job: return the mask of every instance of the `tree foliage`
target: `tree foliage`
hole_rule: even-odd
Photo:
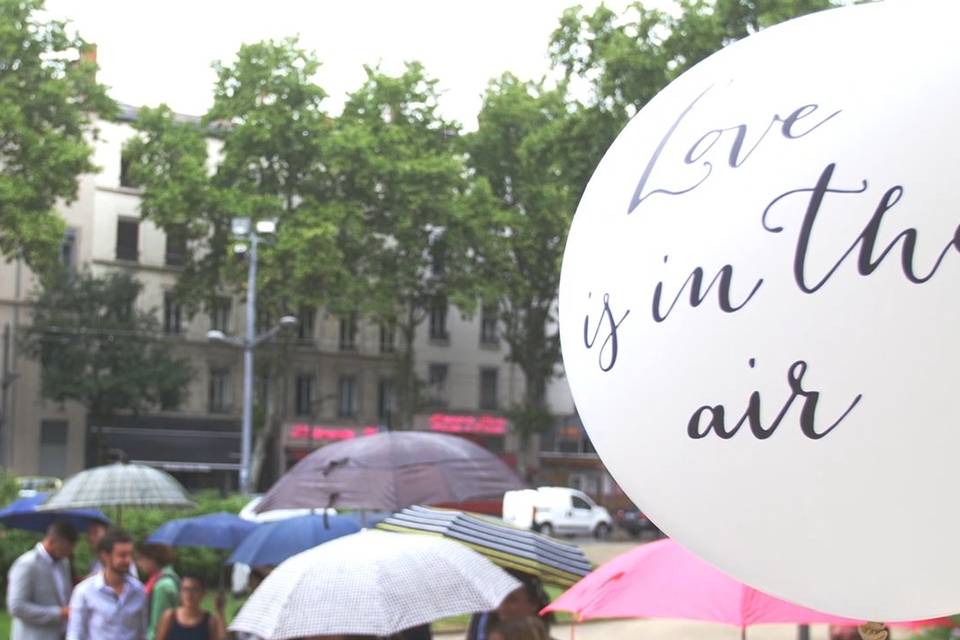
[[[89,416],[102,418],[126,411],[138,412],[179,404],[193,373],[188,362],[173,355],[169,343],[162,337],[155,310],[138,308],[135,304],[143,285],[128,272],[114,272],[99,276],[86,271],[71,277],[62,276],[34,294],[31,304],[31,327],[22,335],[26,354],[40,362],[43,397],[56,402],[75,401],[86,407]]]
[[[524,82],[507,73],[488,86],[479,117],[479,129],[465,138],[477,185],[473,194],[475,211],[486,211],[487,232],[478,238],[486,302],[497,304],[510,359],[518,365],[525,377],[525,392],[522,405],[514,410],[514,424],[524,437],[551,426],[546,405],[546,386],[555,375],[561,351],[555,307],[563,245],[579,192],[571,175],[572,160],[567,152],[578,144],[571,136],[576,127],[575,113],[569,109],[562,89],[547,90],[542,83]]]
[[[245,281],[246,264],[234,258],[230,222],[235,217],[278,220],[276,237],[261,247],[258,289],[259,306],[279,312],[304,299],[315,302],[346,291],[344,252],[351,246],[344,206],[330,197],[330,179],[324,149],[333,123],[321,107],[326,93],[313,80],[320,63],[293,39],[243,45],[232,64],[217,63],[213,105],[200,126],[179,122],[167,107],[142,110],[136,126],[140,134],[125,147],[131,162],[130,177],[144,189],[140,213],[166,230],[184,232],[192,248],[179,283],[180,297],[192,307],[205,306],[225,290],[240,291]],[[220,141],[212,146],[206,142],[210,136]]]
[[[58,200],[71,201],[77,196],[77,175],[95,171],[91,159],[92,148],[87,136],[93,132],[93,114],[110,115],[115,107],[95,78],[96,64],[79,60],[85,45],[83,40],[68,33],[65,23],[43,18],[43,0],[0,0],[0,253],[9,256],[20,254],[36,272],[45,273],[55,265],[64,230],[63,221],[53,206]]]
[[[475,302],[469,256],[470,219],[463,205],[466,183],[464,162],[457,149],[459,126],[445,119],[437,112],[438,92],[435,80],[428,77],[419,63],[409,63],[402,74],[393,77],[376,68],[366,67],[367,81],[349,97],[337,126],[335,164],[338,195],[350,205],[360,225],[357,236],[363,244],[351,265],[360,294],[353,308],[369,318],[395,327],[401,341],[396,360],[397,421],[401,427],[409,427],[419,399],[419,382],[415,374],[414,341],[417,330],[433,308],[451,302],[469,310]]]

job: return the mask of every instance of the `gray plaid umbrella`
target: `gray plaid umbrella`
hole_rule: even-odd
[[[166,472],[143,465],[117,462],[113,464],[97,467],[83,471],[69,478],[38,510],[42,511],[51,510],[114,506],[156,506],[189,508],[195,505],[181,484]]]
[[[230,626],[229,630],[250,633],[268,640],[282,640],[319,635],[359,634],[386,636],[449,616],[495,609],[520,583],[482,556],[458,543],[429,536],[415,536],[369,530],[340,538],[293,556],[277,567],[248,599]]]

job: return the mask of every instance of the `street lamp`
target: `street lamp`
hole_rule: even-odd
[[[274,337],[284,328],[296,327],[299,323],[298,319],[289,315],[282,317],[278,325],[257,336],[255,326],[256,304],[257,249],[263,235],[270,235],[276,232],[276,220],[260,220],[253,224],[250,218],[234,218],[231,223],[231,231],[236,238],[242,242],[234,246],[235,253],[248,253],[248,280],[246,304],[246,332],[243,338],[229,338],[221,330],[212,330],[207,333],[208,340],[230,344],[242,348],[244,356],[241,462],[239,476],[240,489],[243,494],[249,494],[252,440],[254,349],[261,343]]]

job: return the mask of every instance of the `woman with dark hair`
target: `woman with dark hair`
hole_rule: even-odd
[[[227,636],[221,615],[210,613],[200,607],[205,594],[205,586],[202,577],[186,574],[180,579],[180,606],[164,611],[157,629],[156,640],[221,640]]]
[[[550,640],[546,626],[540,618],[532,616],[527,616],[499,623],[492,627],[489,634],[489,640]]]
[[[174,554],[172,547],[166,545],[147,543],[143,543],[138,547],[137,564],[140,571],[140,575],[144,577],[144,587],[148,598],[149,608],[147,640],[155,640],[159,622],[165,611],[177,607],[179,602],[180,580],[173,568]]]
[[[549,600],[539,579],[530,575],[509,571],[513,576],[521,582],[521,586],[507,596],[500,605],[497,610],[474,615],[471,619],[466,636],[467,640],[490,640],[490,632],[498,623],[526,617],[537,617],[540,611],[549,604]],[[541,619],[544,625],[548,630],[553,621],[553,615],[549,614]]]

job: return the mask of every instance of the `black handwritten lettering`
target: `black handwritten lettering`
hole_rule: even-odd
[[[663,282],[658,282],[655,288],[652,304],[652,314],[655,321],[659,323],[665,321],[679,301],[685,290],[689,287],[689,298],[691,307],[697,307],[704,302],[707,296],[713,288],[719,281],[718,294],[718,304],[721,310],[727,313],[732,313],[741,309],[752,299],[759,289],[763,280],[758,280],[746,298],[738,304],[731,302],[731,287],[734,270],[731,265],[724,265],[703,290],[704,270],[700,267],[696,267],[686,280],[665,312],[661,312],[661,300],[663,293]]]
[[[812,440],[818,440],[826,436],[839,426],[861,400],[863,394],[858,394],[840,417],[824,430],[818,431],[816,425],[816,410],[820,395],[819,391],[809,391],[803,388],[803,378],[808,367],[805,361],[800,360],[793,363],[788,370],[787,379],[791,393],[769,427],[764,427],[761,421],[761,394],[757,391],[752,392],[745,411],[734,427],[728,430],[725,424],[725,408],[721,405],[705,405],[695,411],[688,422],[687,433],[691,439],[703,439],[712,433],[724,440],[731,439],[745,423],[757,439],[764,440],[772,436],[779,427],[795,400],[801,397],[803,404],[801,408],[799,423],[802,434]],[[703,427],[703,416],[709,413],[709,420]],[[754,367],[755,362],[752,358],[749,366]]]
[[[603,301],[602,319],[598,323],[591,339],[589,329],[590,315],[584,316],[583,335],[584,343],[587,349],[592,349],[598,338],[601,328],[605,320],[607,325],[607,334],[600,348],[598,356],[598,363],[601,370],[605,372],[610,371],[616,363],[618,355],[618,344],[617,331],[630,312],[629,310],[625,311],[619,320],[615,320],[613,312],[610,306],[610,294],[604,294]],[[592,298],[592,293],[587,295]]]
[[[861,180],[861,187],[853,189],[838,189],[829,187],[836,167],[834,162],[825,167],[814,187],[791,190],[773,199],[763,212],[762,221],[764,228],[773,233],[781,233],[784,227],[771,225],[769,219],[772,208],[789,196],[801,193],[810,193],[809,199],[798,236],[794,260],[794,278],[799,288],[806,293],[814,293],[823,287],[837,271],[846,259],[858,249],[857,269],[861,276],[870,276],[897,246],[901,244],[901,268],[906,279],[915,284],[922,284],[930,280],[939,270],[947,254],[954,250],[960,252],[960,226],[955,232],[926,274],[918,274],[915,264],[915,256],[918,234],[916,228],[909,228],[901,232],[874,258],[876,245],[884,215],[900,201],[905,190],[899,185],[890,188],[883,195],[873,214],[859,235],[822,278],[813,283],[809,283],[806,271],[806,260],[810,248],[812,232],[826,194],[860,194],[867,190],[868,184],[866,180]]]

